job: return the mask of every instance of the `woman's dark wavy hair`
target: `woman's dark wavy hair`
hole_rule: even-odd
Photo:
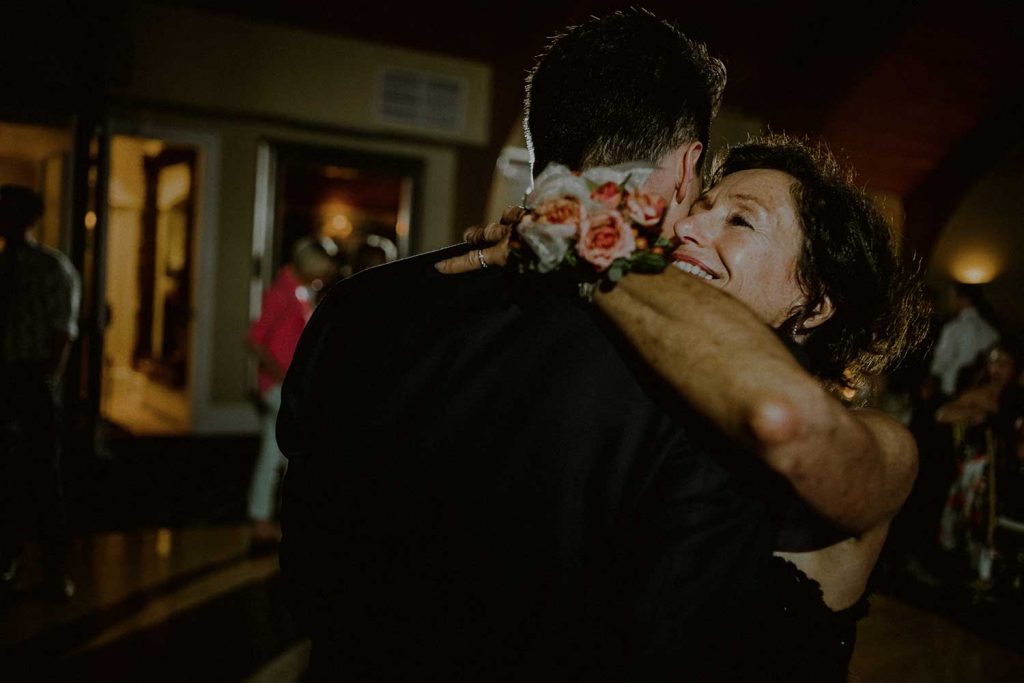
[[[868,195],[854,184],[851,172],[844,170],[824,145],[775,133],[731,148],[722,153],[713,173],[712,182],[739,171],[755,169],[775,169],[793,177],[792,193],[796,203],[804,237],[796,275],[807,303],[783,324],[782,331],[788,334],[808,334],[804,346],[816,375],[834,388],[852,387],[860,377],[889,370],[925,339],[928,327],[929,308],[924,298],[919,266],[905,264],[898,256],[891,228]],[[827,295],[835,309],[830,319],[812,330],[802,330],[802,324]]]

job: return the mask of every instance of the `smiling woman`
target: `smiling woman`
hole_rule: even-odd
[[[804,305],[805,295],[793,274],[801,247],[801,231],[794,197],[789,191],[794,179],[781,171],[754,169],[737,172],[725,177],[695,203],[689,214],[671,227],[682,242],[674,254],[677,266],[684,271],[698,276],[747,304],[765,322],[774,327],[780,326]],[[804,326],[808,329],[822,323],[831,312],[831,306],[822,306],[815,316],[806,320]]]
[[[716,185],[747,172],[773,172],[789,176],[790,203],[803,235],[794,275],[804,297],[801,306],[779,327],[798,336],[816,326],[815,333],[807,337],[804,347],[819,378],[833,386],[845,385],[851,377],[880,372],[904,357],[924,333],[928,311],[922,300],[922,286],[915,270],[904,267],[897,255],[890,226],[868,196],[854,185],[851,173],[840,166],[824,146],[807,144],[779,134],[729,149],[718,164],[712,180]],[[817,320],[829,306],[835,309],[826,322]],[[779,195],[769,192],[764,199],[780,201]],[[786,186],[774,185],[774,193]]]

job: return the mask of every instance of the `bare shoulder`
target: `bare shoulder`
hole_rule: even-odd
[[[904,501],[909,493],[918,470],[918,451],[915,439],[905,425],[883,412],[872,409],[856,409],[852,411],[854,416],[873,438],[879,460],[883,467],[888,484],[887,489],[894,491],[896,499],[889,502],[898,508]]]

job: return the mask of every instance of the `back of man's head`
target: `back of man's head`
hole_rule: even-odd
[[[5,184],[0,186],[0,234],[7,239],[19,239],[40,218],[43,212],[43,204],[40,195],[30,188],[18,185]]]
[[[953,293],[957,300],[956,307],[960,310],[973,306],[983,305],[985,301],[983,292],[980,285],[957,282],[953,283]]]
[[[554,161],[575,169],[640,160],[657,161],[687,141],[699,141],[707,148],[710,124],[719,106],[727,75],[722,62],[709,56],[705,46],[686,37],[674,26],[641,9],[634,8],[599,18],[595,17],[556,36],[536,64],[527,81],[525,129],[535,174]]]

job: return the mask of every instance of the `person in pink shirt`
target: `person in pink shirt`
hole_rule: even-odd
[[[281,386],[302,332],[313,311],[318,294],[338,273],[337,264],[321,243],[305,237],[296,243],[290,263],[282,267],[271,286],[264,294],[260,317],[251,325],[247,338],[247,344],[257,357],[259,365],[258,389],[265,409],[262,415],[262,439],[249,488],[248,513],[253,523],[253,547],[257,549],[274,547],[281,532],[273,520],[278,484],[286,462],[278,447],[276,439],[276,423],[281,400]]]

